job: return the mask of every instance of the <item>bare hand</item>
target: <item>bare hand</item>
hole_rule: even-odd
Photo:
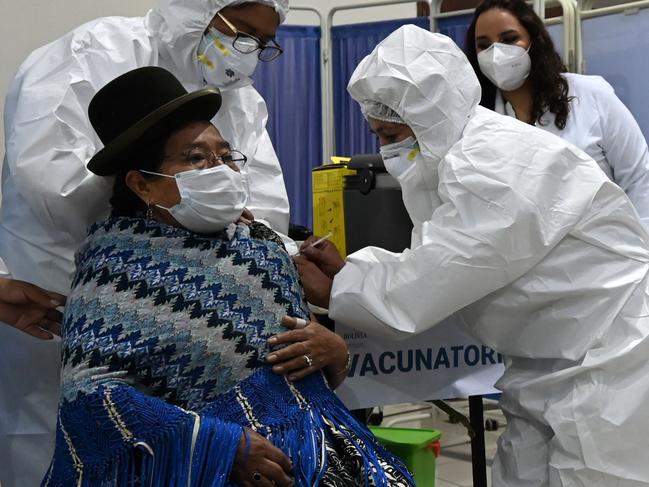
[[[273,364],[273,372],[282,375],[288,375],[288,380],[297,381],[318,370],[324,369],[329,385],[333,388],[337,387],[344,379],[346,374],[345,366],[347,362],[347,346],[345,342],[340,336],[314,321],[307,321],[305,327],[297,329],[298,319],[286,315],[282,320],[282,325],[290,330],[270,338],[268,342],[271,346],[287,344],[285,348],[270,353],[267,358],[268,363]]]
[[[333,280],[324,273],[312,262],[303,256],[297,256],[293,258],[300,276],[302,284],[304,288],[307,300],[313,304],[328,309]]]
[[[17,280],[4,278],[0,278],[0,320],[22,331],[40,339],[47,340],[56,335],[60,336],[61,330],[62,314],[55,309],[65,303],[65,297],[57,293],[46,291],[32,284]]]
[[[245,428],[248,438],[242,433],[231,474],[231,480],[241,487],[291,487],[294,483],[292,477],[292,467],[289,458],[278,448],[265,438],[249,428]],[[260,480],[254,480],[256,475],[260,476]]]
[[[242,223],[246,225],[250,225],[253,220],[254,222],[254,217],[250,210],[246,208],[245,207],[241,215],[237,221],[237,223]]]
[[[316,264],[321,271],[331,279],[338,273],[345,263],[336,247],[331,241],[327,240],[320,243],[315,247],[311,247],[312,243],[319,239],[312,235],[300,246],[300,251],[307,259]]]

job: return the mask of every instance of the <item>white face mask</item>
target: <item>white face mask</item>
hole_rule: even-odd
[[[381,146],[379,150],[387,172],[395,178],[398,179],[401,174],[414,164],[414,159],[418,153],[418,145],[416,139],[411,136],[401,141]]]
[[[258,62],[258,56],[256,50],[248,54],[244,54],[236,50],[233,46],[234,37],[227,36],[214,28],[209,28],[202,38],[198,50],[198,58],[204,79],[207,84],[215,86],[223,91],[252,84],[251,76],[254,72]]]
[[[499,43],[493,43],[489,48],[482,51],[477,56],[479,65],[482,72],[488,79],[502,91],[511,91],[521,87],[529,75],[531,67],[531,59],[529,55],[529,47],[527,50],[519,46]]]
[[[141,170],[141,172],[166,177],[175,178],[181,197],[180,203],[170,208],[157,205],[156,206],[167,211],[184,227],[197,233],[209,234],[222,230],[239,219],[248,201],[248,196],[242,174],[224,165],[221,165],[202,170],[192,170],[178,173],[174,176]]]
[[[434,211],[441,203],[438,194],[438,175],[436,167],[424,160],[420,152],[417,142],[412,136],[399,142],[382,146],[380,150],[386,169],[400,184],[402,191],[402,198],[407,211],[413,223],[419,223],[430,220]]]

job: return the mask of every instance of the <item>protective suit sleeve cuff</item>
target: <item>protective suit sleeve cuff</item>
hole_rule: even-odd
[[[342,324],[378,337],[391,338],[407,338],[411,334],[402,332],[375,315],[365,303],[364,288],[364,278],[367,273],[365,266],[359,266],[348,262],[335,277],[332,286],[329,308],[329,316]]]
[[[11,278],[12,276],[4,262],[0,257],[0,277],[5,278]]]

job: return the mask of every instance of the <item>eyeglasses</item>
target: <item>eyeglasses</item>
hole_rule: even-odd
[[[232,46],[239,52],[245,54],[250,54],[259,49],[258,58],[265,63],[273,60],[280,56],[283,52],[283,50],[279,44],[273,39],[266,43],[263,42],[255,36],[241,32],[219,12],[217,14],[232,31],[236,35]]]
[[[221,164],[227,165],[234,169],[241,170],[244,168],[248,158],[241,152],[237,150],[231,149],[228,153],[220,155],[215,154],[213,151],[198,147],[196,147],[184,152],[181,155],[182,160],[193,169],[206,169]]]

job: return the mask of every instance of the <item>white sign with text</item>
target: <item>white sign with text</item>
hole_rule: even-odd
[[[428,331],[402,340],[375,339],[361,332],[336,324],[336,331],[346,339],[351,355],[351,365],[348,377],[336,391],[348,408],[353,409],[434,399],[444,399],[498,393],[494,385],[504,371],[503,357],[492,349],[481,344],[466,334],[453,316]]]

